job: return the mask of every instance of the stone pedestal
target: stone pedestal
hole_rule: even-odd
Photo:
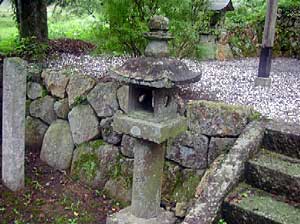
[[[106,224],[174,224],[176,220],[173,213],[161,210],[159,215],[157,217],[148,219],[140,218],[137,217],[132,214],[132,208],[128,207],[115,214],[111,215],[113,216],[108,217]]]
[[[3,182],[10,190],[16,191],[24,187],[24,165],[25,143],[25,113],[26,91],[26,62],[19,58],[9,58],[4,61],[3,88],[3,123],[2,131],[3,129],[2,150],[2,176]]]
[[[265,87],[269,88],[271,85],[271,78],[269,77],[257,77],[255,80],[255,87],[259,86],[264,87]]]

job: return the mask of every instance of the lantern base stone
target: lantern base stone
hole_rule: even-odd
[[[114,117],[113,127],[116,132],[130,135],[133,137],[139,138],[150,141],[155,143],[160,144],[170,139],[174,138],[180,134],[187,130],[187,123],[186,118],[179,116],[176,118],[166,120],[162,122],[158,122],[154,120],[147,119],[135,118],[131,116],[125,115],[118,115]]]
[[[173,213],[171,212],[166,211],[162,209],[162,210],[161,214],[157,217],[148,219],[139,218],[133,215],[130,210],[132,208],[130,207],[124,209],[117,213],[113,214],[107,217],[106,224],[174,224],[176,220],[176,219]]]

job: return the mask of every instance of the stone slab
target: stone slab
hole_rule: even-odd
[[[295,224],[300,224],[300,210],[284,202],[277,199],[272,195],[251,187],[245,184],[240,184],[225,200],[223,210],[223,214],[226,221],[232,224]]]
[[[166,158],[175,162],[186,168],[195,169],[203,169],[207,168],[207,161],[208,145],[209,141],[208,137],[200,134],[189,132],[191,131],[187,131],[180,135],[172,142],[171,146],[167,148]]]
[[[137,119],[123,114],[119,114],[114,117],[113,127],[114,131],[121,133],[127,134],[132,136],[138,138],[151,141],[159,144],[171,138],[175,137],[187,129],[187,123],[184,117],[178,117],[174,119],[170,119],[170,120],[158,123],[154,121],[151,121],[143,119]]]
[[[139,218],[132,215],[130,207],[124,209],[119,212],[112,215],[107,218],[106,224],[174,224],[176,220],[173,213],[164,211],[162,209],[161,216],[160,214],[157,218],[145,219]]]
[[[24,186],[24,171],[25,137],[25,115],[26,89],[27,63],[23,60],[19,58],[8,58],[4,60],[3,87],[3,123],[2,130],[3,128],[2,151],[2,175],[3,183],[10,189],[14,191],[21,190]]]
[[[295,123],[291,124],[286,123],[278,121],[269,121],[266,125],[266,129],[265,134],[263,140],[263,147],[271,151],[274,151],[291,157],[300,159],[300,125]]]
[[[257,77],[255,80],[255,87],[257,87],[257,86],[270,88],[272,80],[271,82],[271,78]]]
[[[285,196],[293,201],[300,202],[300,160],[294,159],[289,157],[265,150],[263,150],[260,155],[253,159],[247,162],[246,167],[246,176],[247,182],[254,186],[264,190],[268,192]]]
[[[196,100],[194,101],[190,101],[187,106],[187,116],[189,125],[189,129],[194,132],[199,133],[210,136],[217,137],[238,137],[248,123],[250,115],[253,113],[253,108],[239,105],[229,105],[224,103],[218,102],[214,102],[202,100]]]

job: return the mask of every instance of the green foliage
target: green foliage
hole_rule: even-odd
[[[74,100],[74,102],[72,106],[74,107],[82,104],[86,103],[87,99],[87,97],[85,96],[77,96]]]
[[[227,223],[224,219],[220,219],[218,222],[218,224],[227,224]]]
[[[148,23],[150,18],[157,14],[166,16],[171,19],[171,31],[175,38],[172,43],[172,54],[181,57],[188,55],[191,56],[195,55],[196,51],[195,46],[198,42],[200,32],[210,32],[210,18],[212,14],[207,11],[207,0],[188,0],[184,1],[178,0],[168,0],[170,1],[159,0],[103,0],[103,6],[102,11],[104,18],[104,23],[97,27],[98,32],[97,36],[100,40],[100,44],[98,47],[98,52],[102,53],[108,51],[112,51],[117,54],[127,52],[137,55],[141,55],[142,54],[147,42],[143,36],[144,32],[148,31]]]
[[[48,5],[53,4],[54,6],[54,10],[59,9],[60,13],[62,10],[62,9],[66,9],[70,12],[78,15],[82,15],[86,14],[90,15],[94,15],[95,13],[96,12],[100,10],[102,6],[102,1],[100,0],[48,0]]]
[[[2,8],[0,10],[0,52],[4,54],[8,54],[14,49],[16,42],[15,44],[15,40],[17,36],[17,28],[15,22],[12,17],[12,15],[13,13],[8,9],[1,6]]]
[[[30,38],[21,38],[17,39],[16,43],[16,47],[14,51],[14,53],[20,57],[32,60],[37,61],[45,59],[47,54],[48,46],[47,44],[38,42],[36,39],[36,37],[32,37]]]
[[[226,13],[226,27],[230,34],[228,39],[230,44],[234,51],[235,55],[240,56],[256,56],[258,55],[263,33],[266,11],[266,0],[253,0],[255,1],[239,0],[239,6],[235,11]],[[277,19],[276,33],[275,37],[274,50],[275,55],[291,56],[300,55],[300,46],[299,41],[300,35],[300,30],[295,27],[287,24],[289,23],[281,21],[294,21],[300,17],[296,12],[300,12],[300,1],[296,0],[279,0],[279,9],[278,11],[280,15]]]

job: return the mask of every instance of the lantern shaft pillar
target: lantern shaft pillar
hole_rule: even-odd
[[[133,184],[132,199],[132,204],[131,206],[132,214],[138,217],[147,219],[157,217],[161,211],[160,207],[161,197],[161,188],[163,169],[165,149],[164,144],[159,145],[151,142],[139,139],[134,149],[134,157],[135,155],[134,164]]]

